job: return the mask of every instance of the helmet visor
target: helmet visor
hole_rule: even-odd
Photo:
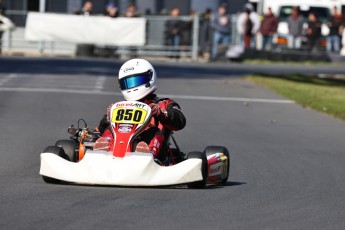
[[[121,90],[125,90],[137,87],[149,83],[152,78],[152,72],[150,69],[149,71],[142,73],[126,76],[126,77],[119,80],[119,82]]]

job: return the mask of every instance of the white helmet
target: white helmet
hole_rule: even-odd
[[[157,87],[156,82],[157,78],[156,73],[153,67],[147,60],[141,59],[131,59],[123,64],[120,68],[118,78],[121,91],[123,95],[126,100],[140,100],[144,98],[151,93],[155,91]]]

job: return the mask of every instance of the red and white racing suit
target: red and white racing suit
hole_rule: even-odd
[[[153,116],[149,125],[144,132],[141,133],[137,138],[138,142],[143,141],[147,143],[151,152],[155,158],[164,158],[165,153],[160,153],[162,149],[164,142],[168,137],[171,131],[177,131],[182,129],[186,126],[186,121],[185,117],[181,111],[180,107],[177,103],[170,99],[166,98],[159,99],[155,94],[150,94],[144,99],[140,101],[147,104],[152,108]],[[113,143],[113,135],[110,130],[109,115],[110,109],[112,105],[110,105],[107,110],[107,114],[103,118],[100,123],[98,128],[102,136],[111,140],[110,143]],[[160,108],[153,108],[157,106]]]

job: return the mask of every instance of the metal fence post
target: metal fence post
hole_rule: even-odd
[[[12,30],[8,30],[7,33],[7,49],[10,51],[12,51],[12,38],[13,40],[12,34]]]
[[[39,11],[40,13],[44,13],[45,12],[46,4],[46,0],[40,0],[39,3]],[[44,41],[40,41],[38,45],[39,52],[42,54],[44,50],[45,46],[45,45]]]
[[[239,16],[239,14],[233,14],[232,17],[232,45],[237,45],[241,44],[241,34],[238,32],[237,27],[237,20]]]
[[[192,59],[193,61],[197,61],[198,57],[199,37],[199,16],[200,15],[196,14],[193,19],[193,31],[192,48]]]

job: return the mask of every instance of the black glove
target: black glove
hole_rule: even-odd
[[[161,117],[162,111],[160,107],[159,108],[158,104],[154,103],[153,103],[149,104],[149,105],[151,109],[151,115],[154,117],[159,119]]]
[[[167,112],[167,111],[161,109],[158,104],[154,103],[153,103],[149,104],[149,105],[151,109],[151,112],[152,116],[158,119],[159,121],[164,122],[166,121],[168,117]]]

